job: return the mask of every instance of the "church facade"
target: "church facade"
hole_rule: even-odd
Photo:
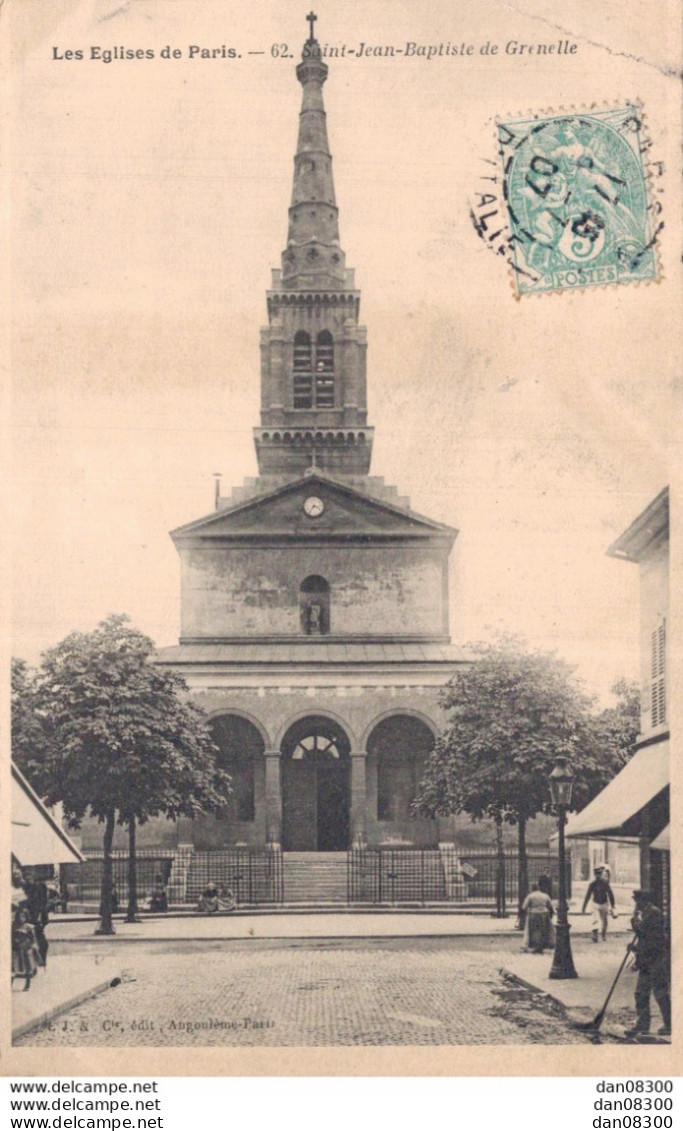
[[[360,295],[342,250],[322,92],[328,71],[312,34],[296,71],[303,95],[286,247],[267,294],[268,323],[261,332],[261,414],[254,435],[259,474],[217,501],[214,512],[171,532],[181,561],[181,635],[179,645],[159,651],[158,662],[180,672],[206,713],[234,786],[223,813],[167,827],[161,839],[192,850],[280,845],[284,853],[343,852],[353,844],[430,846],[453,839],[451,823],[416,819],[410,808],[425,760],[442,722],[437,692],[465,659],[449,641],[449,557],[457,531],[413,511],[407,499],[370,472],[374,431],[367,422],[366,331],[360,323]]]

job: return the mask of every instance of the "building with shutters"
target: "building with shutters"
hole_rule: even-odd
[[[632,886],[652,889],[656,901],[670,914],[669,767],[670,724],[669,719],[667,622],[669,617],[669,490],[665,487],[608,549],[609,556],[638,566],[640,579],[641,730],[631,759],[601,793],[567,824],[567,836],[597,846],[602,840],[601,857],[609,862],[631,845],[639,848],[639,881]]]

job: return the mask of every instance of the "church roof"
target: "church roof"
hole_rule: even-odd
[[[171,536],[176,542],[191,539],[224,539],[258,537],[331,540],[361,538],[432,538],[445,539],[452,543],[458,530],[428,518],[403,505],[375,496],[344,479],[338,479],[319,469],[310,469],[305,474],[284,484],[221,509],[172,531]],[[324,497],[325,510],[318,519],[308,520],[297,503],[316,493]]]
[[[291,667],[300,664],[332,665],[373,664],[439,664],[450,665],[469,662],[469,658],[462,649],[452,644],[433,642],[390,642],[328,641],[318,637],[314,644],[309,639],[304,640],[280,641],[241,641],[218,643],[187,643],[156,650],[156,662],[171,665],[285,665]]]

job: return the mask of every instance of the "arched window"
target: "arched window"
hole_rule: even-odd
[[[293,367],[293,404],[295,409],[311,409],[313,404],[312,345],[310,335],[304,331],[297,331],[294,340]]]
[[[335,741],[326,735],[313,733],[306,736],[296,745],[291,756],[293,760],[301,760],[308,755],[317,754],[323,754],[339,761],[340,755],[338,747]]]
[[[315,394],[316,408],[334,408],[334,344],[332,334],[327,330],[323,330],[317,335],[316,351]]]
[[[413,818],[411,806],[424,772],[425,763],[434,741],[434,736],[424,722],[414,717],[399,714],[385,719],[375,727],[368,741],[368,753],[376,758],[377,768],[377,816],[380,821],[387,820],[399,821]]]
[[[300,618],[302,631],[307,635],[324,635],[330,633],[330,591],[328,582],[322,577],[317,575],[311,575],[302,582],[299,593]]]
[[[255,760],[263,753],[264,747],[263,739],[254,725],[248,720],[240,716],[226,714],[214,718],[209,722],[213,739],[220,751],[217,760],[218,765],[231,775],[232,792],[226,807],[227,814],[233,821],[248,822],[255,820]]]

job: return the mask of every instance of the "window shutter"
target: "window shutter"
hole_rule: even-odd
[[[666,622],[662,621],[658,627],[651,635],[651,724],[654,728],[666,722]]]

